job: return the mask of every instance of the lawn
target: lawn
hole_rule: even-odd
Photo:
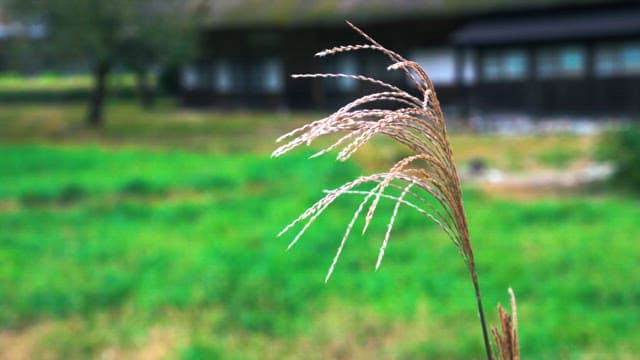
[[[233,113],[227,114],[178,110],[167,101],[147,114],[128,103],[112,103],[108,110],[109,121],[102,131],[83,128],[81,104],[3,107],[0,115],[0,257],[0,358],[176,358],[180,359],[415,358],[479,358],[483,353],[471,285],[456,249],[436,228],[408,209],[402,210],[380,271],[373,270],[391,204],[384,204],[368,235],[352,237],[330,282],[324,285],[323,279],[358,199],[347,197],[328,210],[289,253],[284,250],[294,234],[276,237],[277,232],[330,188],[394,159],[403,151],[382,140],[364,150],[354,162],[336,163],[330,156],[307,160],[310,151],[301,151],[277,160],[267,156],[277,134],[300,123],[310,115]],[[465,200],[489,319],[496,324],[495,304],[508,302],[506,288],[513,287],[518,298],[522,351],[525,358],[631,358],[639,352],[640,295],[639,199],[604,193],[529,200],[495,198],[476,189],[465,188]],[[457,136],[452,139],[461,165],[479,154],[495,165],[516,168],[533,164],[557,166],[549,152],[564,153],[563,160],[588,156],[593,140],[569,136],[509,138]]]

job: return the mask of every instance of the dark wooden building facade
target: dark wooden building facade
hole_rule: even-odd
[[[530,113],[575,114],[640,114],[640,2],[637,6],[599,6],[567,9],[536,14],[515,14],[509,18],[495,17],[473,21],[455,32],[451,37],[452,43],[462,54],[466,51],[474,54],[475,82],[469,86],[459,83],[466,91],[465,97],[470,106],[485,110],[522,110]]]
[[[422,64],[432,77],[442,101],[451,111],[479,113],[509,111],[536,114],[588,115],[609,114],[640,115],[640,2],[608,1],[548,6],[449,12],[382,15],[355,22],[384,45]],[[400,73],[386,71],[389,60],[373,51],[362,51],[324,58],[314,58],[313,54],[322,49],[345,44],[359,44],[365,42],[341,21],[312,21],[282,25],[263,23],[213,27],[203,32],[200,58],[182,72],[183,100],[186,105],[201,105],[228,108],[312,109],[339,105],[371,90],[371,84],[347,79],[292,79],[288,75],[296,73],[335,72],[370,75],[392,83],[409,85]]]

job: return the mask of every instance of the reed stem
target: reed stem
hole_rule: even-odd
[[[481,326],[484,344],[488,360],[493,360],[493,356],[489,340],[486,322],[483,309],[480,290],[479,284],[476,272],[472,268],[471,273],[472,281],[474,286],[475,294]]]

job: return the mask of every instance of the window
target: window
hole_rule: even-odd
[[[487,54],[484,58],[482,71],[484,79],[488,81],[494,81],[500,79],[501,76],[500,65],[501,60],[498,54]]]
[[[562,52],[560,57],[561,71],[562,73],[572,75],[581,75],[584,70],[585,60],[584,52],[578,48],[572,49],[566,49]]]
[[[192,90],[201,89],[207,86],[206,80],[207,78],[207,73],[205,68],[200,65],[193,64],[182,69],[181,75],[181,83],[183,88],[187,90]]]
[[[356,59],[353,57],[339,56],[332,59],[326,59],[328,60],[325,64],[325,72],[329,73],[357,75],[358,68]],[[325,83],[328,90],[342,92],[349,92],[353,91],[357,88],[358,84],[356,79],[344,77],[337,78],[331,78],[325,79]]]
[[[600,77],[605,77],[623,75],[640,74],[640,42],[625,42],[621,43],[616,43],[602,44],[596,47],[595,60],[595,67],[596,75]]]
[[[500,50],[488,52],[483,57],[482,75],[486,81],[513,80],[521,80],[526,78],[527,72],[528,60],[526,52],[520,49],[506,49],[504,50]]]
[[[219,93],[223,94],[227,94],[233,91],[233,86],[234,84],[232,71],[230,62],[227,60],[219,60],[214,64],[213,79],[213,86],[215,90]]]
[[[527,59],[526,55],[524,51],[513,50],[506,52],[503,56],[503,65],[502,63],[503,71],[503,77],[507,79],[522,79],[526,77],[527,67]]]
[[[539,78],[544,79],[563,77],[563,78],[580,77],[584,75],[585,69],[585,52],[583,47],[573,45],[568,46],[550,47],[540,49],[537,53],[537,61],[536,74]]]
[[[198,80],[197,75],[195,69],[193,66],[188,66],[183,69],[181,73],[181,83],[183,88],[189,90],[196,89]]]
[[[214,62],[212,68],[212,79],[211,86],[218,94],[272,94],[281,92],[284,87],[282,60],[275,58],[263,58],[261,59],[246,61],[242,61],[238,59],[220,59]]]
[[[212,68],[211,88],[216,92],[220,94],[237,94],[245,92],[245,70],[243,65],[234,59],[227,59],[225,58],[214,61]]]
[[[640,42],[635,43],[627,43],[622,46],[622,55],[621,53],[622,61],[622,66],[625,73],[630,74],[636,74],[640,73]]]
[[[433,49],[416,51],[411,58],[413,59],[424,68],[434,84],[439,85],[452,85],[455,81],[455,63],[453,50],[444,48],[446,49]]]
[[[595,69],[596,75],[604,77],[610,76],[615,74],[621,70],[617,60],[616,52],[614,48],[609,46],[602,46],[597,48],[596,52],[595,61]]]
[[[467,85],[471,85],[475,83],[476,77],[475,69],[474,64],[476,58],[475,53],[471,50],[466,50],[463,54],[463,83]]]
[[[260,69],[259,73],[261,77],[260,86],[262,92],[270,94],[277,93],[281,92],[284,88],[283,73],[283,69],[282,62],[278,59],[272,58],[262,60],[258,65]]]

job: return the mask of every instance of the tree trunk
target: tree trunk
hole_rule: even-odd
[[[103,117],[104,101],[106,97],[107,93],[106,83],[108,74],[111,66],[107,60],[99,61],[94,68],[93,79],[93,87],[89,105],[89,110],[87,116],[87,123],[93,127],[98,127],[102,126],[104,118]]]
[[[141,105],[144,109],[149,109],[153,107],[155,100],[155,93],[149,82],[149,75],[147,69],[141,69],[136,71],[137,89],[138,95],[140,99]]]

